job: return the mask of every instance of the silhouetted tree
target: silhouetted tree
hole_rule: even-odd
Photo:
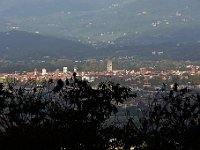
[[[175,149],[195,150],[200,149],[200,114],[200,98],[198,94],[187,89],[178,90],[177,85],[179,84],[175,84],[173,90],[168,91],[161,89],[154,97],[148,108],[141,111],[139,116],[136,120],[130,119],[125,127],[124,133],[122,133],[123,139],[122,145],[125,149],[129,149],[132,145],[137,149],[155,150],[159,150],[164,149],[164,150]]]
[[[93,89],[86,81],[78,80],[75,73],[74,75],[74,84],[70,87],[64,87],[64,82],[61,80],[57,80],[57,85],[51,84],[54,82],[46,82],[40,87],[36,87],[36,84],[29,85],[30,88],[14,86],[11,88],[6,89],[0,88],[0,149],[7,150],[13,149],[16,150],[37,150],[47,150],[66,149],[70,150],[81,149],[81,150],[106,149],[109,147],[109,140],[106,136],[105,128],[103,126],[104,122],[112,115],[118,112],[116,105],[125,101],[129,95],[129,89],[126,88],[114,83],[110,82],[101,83],[97,89]],[[107,130],[111,130],[108,127]]]
[[[29,84],[29,89],[25,86],[15,86],[11,85],[5,88],[0,84],[0,149],[7,150],[13,149],[16,150],[50,150],[63,149],[74,150],[78,149],[85,150],[97,150],[121,148],[127,150],[134,147],[134,149],[155,150],[165,149],[163,150],[175,149],[196,150],[200,149],[200,97],[197,93],[186,88],[178,90],[178,83],[169,91],[164,84],[162,89],[155,94],[147,108],[138,108],[137,114],[130,115],[124,125],[119,125],[114,122],[109,122],[110,117],[114,115],[118,112],[117,105],[124,102],[128,98],[137,96],[135,94],[131,94],[129,89],[112,82],[103,82],[95,89],[90,86],[86,81],[79,80],[74,73],[73,83],[65,86],[63,80],[58,80],[56,85],[52,82],[44,82],[41,87],[36,87],[36,84]]]

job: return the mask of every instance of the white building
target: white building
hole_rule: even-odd
[[[47,73],[46,69],[44,67],[42,70],[42,76],[46,75]]]
[[[68,68],[67,67],[63,67],[63,72],[65,75],[68,71]]]
[[[74,72],[77,72],[78,68],[75,66],[74,68]]]
[[[34,72],[34,76],[38,75],[37,74],[37,69],[35,67]]]
[[[90,82],[94,82],[95,81],[95,77],[83,76],[82,77],[83,82],[84,80]]]

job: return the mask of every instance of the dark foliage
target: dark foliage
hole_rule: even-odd
[[[97,150],[121,148],[126,150],[131,148],[149,150],[167,150],[171,149],[178,150],[199,150],[200,148],[200,97],[197,93],[185,88],[179,90],[177,82],[169,92],[164,85],[160,91],[158,91],[150,102],[148,108],[142,109],[138,108],[138,114],[133,114],[133,116],[129,116],[125,125],[118,126],[115,122],[106,123],[111,117],[118,112],[117,104],[122,103],[131,95],[128,89],[112,82],[101,83],[96,90],[90,87],[86,81],[78,80],[75,73],[73,75],[73,82],[58,80],[55,84],[53,81],[44,83],[42,87],[37,87],[32,81],[31,87],[23,86],[17,88],[12,85],[5,89],[1,84],[0,87],[0,149],[8,150],[12,149],[16,150],[50,150],[63,149],[74,150],[79,149],[84,150]]]
[[[105,130],[110,130],[103,127],[104,122],[117,112],[116,104],[125,101],[128,95],[129,90],[117,84],[110,82],[100,84],[97,89],[91,88],[86,81],[82,81],[77,79],[74,73],[74,81],[70,86],[67,80],[65,85],[62,80],[58,80],[56,85],[54,85],[53,81],[44,83],[42,87],[36,87],[34,82],[26,84],[29,86],[21,86],[18,88],[17,86],[9,85],[9,88],[4,89],[2,85],[0,87],[0,149],[7,150],[13,149],[14,150],[48,150],[65,149],[72,150],[79,149],[83,150],[85,149],[89,150],[98,149],[107,149],[109,145]]]
[[[161,91],[157,92],[152,101],[149,105],[148,109],[144,109],[138,114],[138,118],[134,119],[130,118],[126,126],[122,130],[121,134],[122,138],[117,142],[122,143],[122,147],[125,149],[129,149],[134,146],[135,149],[156,150],[189,150],[199,150],[200,148],[200,97],[197,93],[190,90],[186,88],[178,90],[178,85],[179,84],[175,83],[172,91],[168,91],[162,89]]]

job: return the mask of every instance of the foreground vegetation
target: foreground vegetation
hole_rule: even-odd
[[[193,149],[191,150],[199,149],[200,134],[200,120],[199,116],[200,112],[200,96],[186,88],[179,90],[177,83],[169,93],[165,88],[164,84],[162,90],[158,92],[152,100],[148,107],[144,109],[138,108],[139,113],[127,115],[127,121],[120,125],[116,118],[113,122],[109,120],[117,113],[117,105],[135,97],[135,94],[131,94],[129,89],[114,83],[108,82],[99,84],[98,88],[94,89],[85,81],[78,80],[75,73],[73,79],[73,84],[67,81],[58,80],[56,84],[51,80],[44,83],[42,87],[38,87],[32,82],[24,86],[17,87],[11,84],[6,88],[0,87],[0,149],[8,150],[12,149],[27,150],[44,150],[69,149],[73,150],[78,149],[84,150],[102,149],[128,149],[132,148],[139,149]]]

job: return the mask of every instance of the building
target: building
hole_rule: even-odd
[[[74,72],[77,73],[78,68],[75,66],[74,67]]]
[[[37,69],[35,67],[34,72],[34,76],[38,75],[37,74]]]
[[[42,70],[42,76],[46,75],[47,73],[46,69],[44,67]]]
[[[68,68],[67,67],[63,67],[63,72],[65,75],[68,71]]]
[[[145,68],[140,68],[140,73],[141,75],[145,75],[147,71],[147,69]]]
[[[112,60],[108,60],[107,63],[107,72],[112,72]]]

